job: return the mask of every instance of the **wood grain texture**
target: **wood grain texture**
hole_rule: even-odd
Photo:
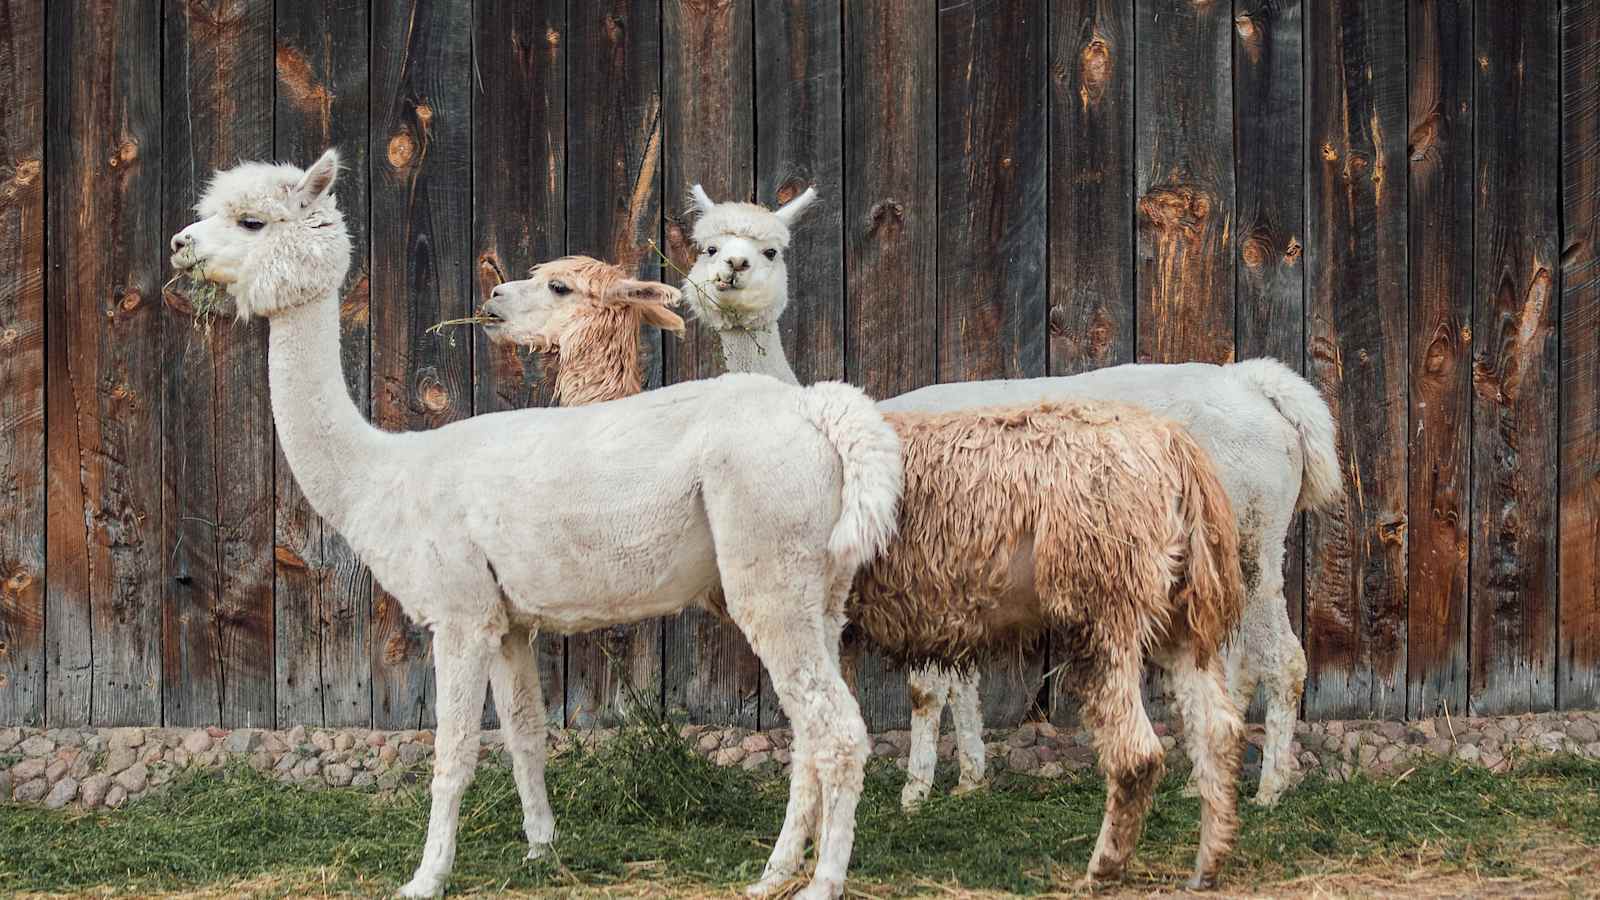
[[[270,727],[273,722],[273,440],[266,371],[266,322],[216,322],[209,333],[193,328],[175,286],[171,293],[162,350],[162,561],[166,567],[163,634],[163,720],[165,724]],[[195,220],[193,209],[211,172],[242,160],[270,158],[273,148],[273,6],[270,0],[230,0],[213,4],[170,4],[164,17],[163,84],[163,236],[170,236]]]
[[[73,3],[50,4],[47,10],[46,183],[50,185],[47,224],[47,390],[47,706],[51,725],[113,725],[161,721],[162,550],[161,465],[161,290],[165,267],[162,209],[161,59],[161,8],[155,0],[122,0],[91,11]]]
[[[1408,709],[1414,717],[1463,712],[1467,700],[1467,583],[1469,566],[1471,474],[1470,373],[1473,294],[1473,228],[1472,7],[1468,0],[1427,0],[1412,7],[1408,16],[1409,122],[1408,132],[1409,230],[1411,318],[1408,570]]]
[[[1308,718],[1363,716],[1394,717],[1404,714],[1406,673],[1407,343],[1406,193],[1400,174],[1405,164],[1406,75],[1405,22],[1389,5],[1371,0],[1331,0],[1307,6],[1308,155],[1307,328],[1309,374],[1329,403],[1339,429],[1347,492],[1343,507],[1308,519],[1305,635],[1310,666],[1305,711]]]
[[[1045,375],[1047,352],[1045,258],[1046,226],[1046,9],[1034,2],[996,2],[941,5],[938,14],[938,216],[939,380],[948,381]],[[994,725],[1013,723],[1032,712],[1047,653],[1043,647],[1037,653],[985,668],[980,689],[986,721]]]
[[[1232,116],[1232,25],[1230,5],[1186,0],[1152,0],[1136,5],[1135,93],[1137,230],[1137,359],[1141,362],[1227,362],[1234,353],[1234,247],[1237,233]]]
[[[843,20],[844,151],[842,200],[846,307],[846,369],[850,379],[875,397],[890,397],[937,381],[937,292],[935,259],[926,249],[937,242],[936,25],[935,16],[899,16],[878,0],[846,0]],[[887,665],[883,657],[866,651],[847,661],[870,730],[908,727],[910,715],[904,670]]]
[[[1050,375],[1069,375],[1134,360],[1135,308],[1133,273],[1133,87],[1134,27],[1132,6],[1112,0],[1053,0],[1050,10],[1049,87],[1049,184],[1048,319]]]
[[[563,2],[526,3],[521,0],[483,0],[475,5],[474,63],[476,71],[494,73],[473,90],[473,205],[477,302],[500,281],[521,278],[532,265],[564,254],[566,245],[566,8]],[[474,329],[474,410],[477,414],[551,404],[554,385],[555,357],[490,343]],[[541,634],[535,644],[548,722],[559,727],[565,723],[565,638],[555,634]]]
[[[698,252],[689,237],[693,217],[687,191],[692,183],[702,183],[714,200],[755,199],[754,30],[752,5],[738,0],[666,0],[663,4],[662,118],[664,162],[663,193],[665,246],[676,266],[687,272]],[[754,728],[759,720],[760,664],[741,634],[703,611],[692,609],[664,622],[664,693],[667,712],[698,722],[719,722]],[[684,342],[672,341],[666,347],[666,382],[674,383],[721,374],[722,368],[716,362],[715,335],[691,321]],[[667,280],[678,283],[678,275],[668,272]]]
[[[1558,701],[1564,709],[1600,707],[1600,1],[1568,0],[1563,10],[1562,61],[1562,172],[1563,226],[1561,268],[1561,404],[1559,530],[1559,616]]]
[[[814,185],[821,196],[792,230],[792,242],[787,251],[789,306],[779,328],[783,347],[801,385],[845,378],[845,296],[843,292],[843,182],[842,11],[839,4],[824,5],[795,0],[763,5],[755,24],[757,171],[757,200],[775,209]],[[787,723],[769,679],[763,672],[759,727],[770,728]]]
[[[44,236],[45,190],[43,132],[45,82],[43,2],[29,1],[0,5],[0,84],[6,85],[7,102],[0,109],[0,722],[42,726],[46,717],[45,395]]]
[[[567,111],[568,172],[566,214],[568,251],[607,259],[646,278],[658,278],[659,266],[647,243],[657,238],[660,220],[661,91],[661,24],[656,0],[608,0],[570,8],[568,73],[573,85],[606,85],[604,90],[569,91]],[[654,704],[662,697],[662,623],[660,619],[573,636],[567,640],[566,699],[569,725],[586,727],[616,723],[631,699]],[[645,370],[649,384],[659,384],[660,332],[645,327],[641,344],[652,360]]]
[[[374,56],[371,83],[372,390],[375,422],[389,430],[433,429],[470,414],[473,385],[469,342],[424,333],[436,321],[467,316],[475,296],[475,265],[471,253],[471,95],[473,84],[470,17],[443,0],[411,0],[372,9],[372,46],[386,51]],[[373,591],[372,654],[374,727],[407,728],[432,722],[431,680],[427,636],[406,619],[395,599],[376,584]]]
[[[370,414],[370,268],[368,230],[368,4],[362,0],[277,0],[274,56],[276,83],[274,125],[275,157],[304,167],[327,147],[338,147],[343,169],[334,187],[353,244],[353,260],[341,294],[341,354],[346,386],[360,409]],[[276,517],[274,534],[277,715],[279,724],[320,723],[332,727],[369,725],[372,718],[370,631],[371,577],[340,534],[313,513],[281,452],[275,453]]]
[[[1559,18],[1556,0],[1532,0],[1514,7],[1479,1],[1475,9],[1477,175],[1474,229],[1473,491],[1471,617],[1473,660],[1470,693],[1472,710],[1484,714],[1552,708],[1555,702],[1556,660],[1556,522],[1559,259]]]

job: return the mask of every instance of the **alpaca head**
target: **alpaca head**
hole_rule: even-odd
[[[350,262],[350,240],[332,191],[338,167],[338,154],[330,148],[306,171],[290,165],[249,162],[216,173],[196,207],[200,218],[172,237],[172,265],[224,286],[240,318],[268,316],[326,295],[341,286]]]
[[[784,255],[790,242],[790,229],[801,213],[818,198],[814,186],[775,211],[752,203],[731,201],[715,204],[698,183],[690,191],[698,214],[691,236],[701,252],[686,278],[687,297],[695,312],[718,330],[729,328],[765,328],[776,324],[788,303],[787,273]]]
[[[677,289],[662,283],[632,279],[623,268],[588,256],[568,256],[534,266],[528,278],[497,285],[481,312],[494,321],[484,327],[492,341],[525,345],[540,353],[576,349],[576,341],[603,312],[629,319],[635,328],[640,320],[680,334],[684,328],[683,320],[669,309],[681,296]]]

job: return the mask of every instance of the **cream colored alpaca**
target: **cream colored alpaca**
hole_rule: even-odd
[[[935,412],[1051,401],[1103,399],[1132,403],[1181,423],[1210,456],[1237,518],[1247,595],[1243,622],[1226,652],[1229,688],[1241,710],[1247,707],[1259,683],[1265,684],[1267,708],[1261,782],[1254,802],[1273,805],[1290,784],[1294,763],[1290,750],[1306,672],[1305,656],[1289,622],[1283,590],[1284,551],[1296,511],[1325,509],[1343,497],[1334,424],[1329,409],[1309,383],[1274,359],[1256,359],[1228,365],[1122,365],[1074,376],[939,384],[879,402],[881,410]],[[697,184],[691,193],[699,214],[693,234],[703,252],[688,275],[685,295],[699,316],[719,331],[731,371],[761,371],[794,382],[779,341],[777,324],[789,301],[785,258],[790,226],[817,197],[811,189],[775,212],[749,203],[714,203]],[[984,765],[976,675],[924,669],[911,671],[912,747],[904,804],[911,809],[926,796],[933,777],[940,716],[948,698],[960,749],[961,791],[982,782]],[[891,298],[852,298],[852,303],[893,302]]]
[[[315,510],[336,527],[411,618],[433,631],[438,715],[431,813],[421,863],[402,896],[439,895],[453,865],[459,804],[477,761],[477,723],[486,684],[491,683],[507,736],[532,856],[546,850],[556,833],[543,782],[545,743],[542,695],[529,641],[540,628],[569,633],[678,612],[719,582],[727,588],[729,612],[769,670],[785,711],[818,752],[818,776],[801,802],[824,810],[816,873],[805,897],[841,895],[868,745],[860,712],[830,655],[850,577],[892,537],[901,480],[898,440],[860,391],[838,384],[801,391],[768,378],[730,377],[683,385],[609,404],[572,409],[536,409],[484,415],[425,432],[387,433],[370,426],[349,398],[340,368],[337,292],[349,265],[350,242],[332,193],[338,159],[331,149],[308,170],[250,162],[217,174],[197,207],[201,218],[172,238],[173,264],[225,285],[240,317],[266,316],[270,323],[268,371],[277,437],[299,484]]]
[[[961,671],[985,656],[1029,646],[1049,628],[1066,642],[1068,685],[1082,693],[1110,785],[1105,819],[1089,872],[1094,879],[1117,875],[1131,854],[1162,769],[1160,745],[1143,711],[1139,690],[1146,649],[1175,675],[1179,696],[1202,739],[1192,744],[1204,796],[1204,821],[1194,884],[1210,883],[1227,851],[1235,827],[1233,797],[1241,724],[1223,687],[1217,648],[1236,620],[1242,595],[1232,514],[1203,454],[1180,428],[1135,409],[1102,402],[971,413],[890,416],[905,448],[906,492],[902,505],[901,538],[856,580],[847,614],[875,644],[903,662],[935,662]],[[597,360],[633,356],[636,330],[615,329],[610,348],[566,337],[625,276],[622,270],[583,260],[584,275],[547,263],[529,280],[502,286],[485,310],[502,320],[490,334],[538,346],[559,338],[562,368],[604,373]],[[815,817],[795,821],[793,804],[768,872],[775,881],[798,869]],[[815,774],[806,740],[796,739],[793,786]],[[709,603],[721,610],[720,592]]]

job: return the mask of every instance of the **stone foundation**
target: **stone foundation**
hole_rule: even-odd
[[[340,787],[386,790],[427,778],[432,752],[433,732],[294,728],[286,731],[156,728],[44,729],[0,728],[0,800],[48,807],[119,808],[162,786],[186,766],[219,767],[238,761],[285,782],[312,788]],[[1320,768],[1332,777],[1349,778],[1358,770],[1394,775],[1424,759],[1447,757],[1500,770],[1527,756],[1564,752],[1600,759],[1600,711],[1482,718],[1299,723],[1292,754],[1301,774]],[[1049,778],[1095,764],[1087,733],[1029,722],[1014,729],[986,732],[991,772],[1014,771]],[[710,726],[684,726],[680,732],[697,752],[718,764],[779,774],[788,767],[790,732],[782,729],[765,732]],[[872,754],[905,765],[910,733],[895,730],[874,736]],[[552,755],[562,754],[577,744],[606,741],[612,730],[551,730]],[[1246,775],[1257,775],[1262,728],[1250,727]],[[502,746],[499,732],[485,732],[481,754],[486,758]],[[941,759],[953,759],[953,737],[945,735],[938,746]],[[1155,726],[1167,750],[1179,742],[1166,725]]]

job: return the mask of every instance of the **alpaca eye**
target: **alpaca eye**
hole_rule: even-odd
[[[779,252],[775,249],[770,248],[763,251],[764,256],[768,259],[771,260],[775,259]]]
[[[563,282],[554,281],[549,284],[550,291],[558,296],[564,296],[570,294],[572,289]]]
[[[706,249],[706,254],[713,257],[717,254],[717,247],[711,246]]]
[[[238,219],[237,224],[242,228],[249,231],[258,231],[265,227],[265,222],[258,219],[247,217]]]

